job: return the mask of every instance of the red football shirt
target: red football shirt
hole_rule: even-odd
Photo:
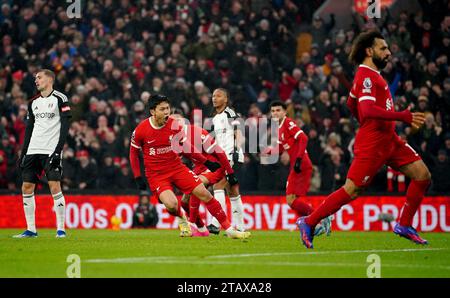
[[[220,163],[222,167],[229,174],[234,173],[229,162],[226,155],[223,150],[216,142],[214,138],[204,129],[200,127],[193,125],[185,125],[183,128],[186,139],[186,143],[191,145],[195,153],[200,153],[207,159],[211,161]],[[194,156],[195,157],[190,157],[193,162],[197,172],[202,172],[208,170],[204,163],[205,162],[200,160]],[[190,148],[184,148],[183,152],[189,152],[188,149]],[[188,156],[190,154],[184,154]]]
[[[358,148],[371,149],[380,146],[384,142],[392,139],[395,134],[395,121],[365,118],[367,119],[361,119],[360,103],[365,100],[369,100],[374,101],[377,106],[388,111],[394,111],[394,106],[388,85],[379,72],[365,65],[360,65],[356,72],[350,96],[356,99],[357,111],[358,115],[355,115],[360,122],[360,127],[355,140],[355,146],[360,146]]]
[[[285,150],[287,151],[290,157],[290,162],[291,164],[295,163],[296,158],[303,158],[303,156],[306,152],[307,139],[305,134],[296,124],[291,118],[285,117],[279,126],[278,137],[279,138],[278,142],[281,146],[280,153]]]
[[[174,150],[172,144],[172,139],[174,138],[179,139],[183,137],[182,127],[170,117],[163,127],[158,127],[154,126],[150,119],[152,118],[147,118],[140,123],[133,132],[131,139],[131,146],[138,149],[142,149],[146,174],[164,173],[177,168],[182,165],[180,157]]]

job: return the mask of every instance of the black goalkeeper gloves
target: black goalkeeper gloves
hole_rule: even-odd
[[[301,158],[297,158],[294,165],[294,170],[296,173],[300,173],[301,171],[301,166],[302,160]]]
[[[210,161],[211,160],[207,160],[204,164],[211,172],[214,172],[220,168],[222,166],[219,163]]]
[[[234,174],[235,173],[231,173],[231,174],[226,175],[226,178],[227,180],[231,187],[232,186],[238,184],[238,180]]]
[[[144,178],[141,175],[140,177],[136,177],[135,180],[137,186],[139,190],[144,191],[148,190],[147,189],[147,185]]]

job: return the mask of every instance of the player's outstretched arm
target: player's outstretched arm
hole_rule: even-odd
[[[399,112],[393,111],[387,111],[376,105],[374,101],[370,100],[364,100],[359,102],[360,106],[361,118],[362,122],[365,119],[373,119],[393,121],[401,121],[408,124],[411,124],[413,120],[413,116],[411,112],[407,109]]]

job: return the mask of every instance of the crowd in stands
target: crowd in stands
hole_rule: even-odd
[[[423,158],[433,174],[432,191],[450,192],[450,70],[448,66],[450,39],[449,2],[437,0],[418,0],[422,9],[414,13],[402,12],[394,16],[384,7],[381,19],[369,19],[353,11],[352,27],[337,28],[334,16],[312,16],[323,1],[298,1],[293,0],[265,1],[268,5],[257,9],[254,4],[259,1],[213,0],[159,0],[83,1],[82,18],[68,18],[65,7],[57,1],[5,1],[1,2],[0,21],[0,189],[19,190],[22,182],[16,163],[24,137],[28,101],[36,92],[33,75],[38,69],[47,68],[56,72],[56,89],[69,96],[72,114],[72,122],[63,155],[64,190],[92,189],[135,189],[134,183],[128,160],[130,137],[135,126],[149,115],[148,101],[151,94],[162,93],[170,98],[175,109],[191,119],[194,110],[201,111],[204,119],[212,113],[211,92],[220,86],[230,92],[230,105],[245,119],[270,118],[269,105],[272,100],[282,100],[288,104],[288,113],[309,136],[308,152],[315,167],[310,190],[329,192],[343,185],[352,157],[352,146],[358,125],[345,105],[356,68],[347,61],[353,39],[362,31],[377,28],[383,33],[392,53],[392,58],[382,73],[388,83],[398,111],[410,106],[412,110],[426,112],[426,123],[421,130],[413,133],[406,125],[398,123],[397,131]],[[288,173],[289,157],[284,153],[277,164],[261,164],[258,153],[246,153],[244,165],[238,175],[243,191],[283,191]],[[370,190],[377,191],[398,190],[389,186],[398,173],[383,169],[376,178]],[[306,51],[300,52],[298,38],[302,33],[312,37]]]

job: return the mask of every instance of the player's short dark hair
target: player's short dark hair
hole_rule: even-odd
[[[374,43],[376,38],[385,40],[383,36],[378,30],[369,30],[371,31],[366,31],[359,34],[355,39],[352,45],[351,51],[349,55],[349,61],[354,64],[357,65],[361,64],[366,57],[366,49],[372,47]]]
[[[228,101],[229,101],[230,98],[228,90],[227,90],[224,88],[219,87],[219,88],[214,89],[220,91],[224,93]]]
[[[170,101],[167,96],[159,94],[152,94],[149,100],[149,107],[151,110],[154,109],[160,104],[164,102],[167,102],[170,106]]]
[[[284,102],[280,101],[273,101],[272,103],[271,101],[270,108],[275,107],[281,106],[284,110],[287,110],[287,106]]]
[[[41,72],[48,77],[50,77],[54,82],[56,77],[55,74],[52,70],[46,69],[41,69],[37,72],[40,73],[41,73]]]

